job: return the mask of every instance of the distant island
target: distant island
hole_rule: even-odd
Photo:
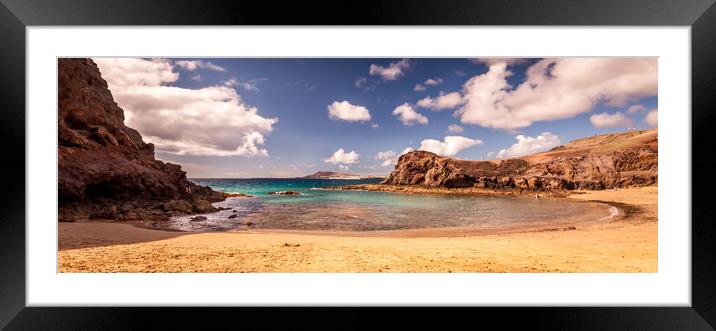
[[[305,176],[297,178],[310,179],[356,179],[381,178],[385,178],[382,176],[365,176],[353,174],[342,173],[326,171],[318,171],[318,172]]]

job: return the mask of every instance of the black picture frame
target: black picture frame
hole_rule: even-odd
[[[603,307],[503,308],[441,309],[439,314],[400,310],[388,312],[367,308],[354,309],[334,308],[329,314],[310,308],[281,308],[270,315],[283,317],[262,320],[263,326],[315,324],[318,314],[343,320],[342,325],[352,328],[374,324],[375,318],[387,317],[381,326],[399,325],[408,326],[408,320],[419,321],[422,326],[438,325],[443,328],[460,326],[462,316],[486,325],[496,321],[507,327],[519,326],[578,329],[669,329],[710,330],[716,326],[716,260],[711,256],[716,250],[716,212],[710,205],[710,194],[703,192],[708,176],[716,171],[716,163],[703,152],[712,150],[710,138],[716,107],[716,7],[713,0],[670,1],[666,0],[559,0],[538,1],[524,0],[479,2],[473,1],[434,1],[288,2],[282,3],[262,2],[197,1],[58,0],[54,1],[0,0],[0,109],[2,116],[0,123],[3,145],[1,167],[4,182],[0,194],[0,324],[9,329],[64,329],[145,328],[166,327],[165,321],[181,316],[193,316],[182,320],[183,327],[198,326],[205,328],[220,326],[223,319],[240,320],[244,327],[247,318],[263,312],[257,308],[152,308],[26,307],[25,266],[26,167],[25,156],[25,47],[27,26],[99,25],[441,25],[678,26],[691,26],[692,94],[692,161],[692,182],[692,282],[691,307]]]

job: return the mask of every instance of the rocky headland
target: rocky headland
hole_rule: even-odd
[[[358,189],[421,193],[432,191],[438,193],[475,193],[480,192],[505,193],[543,191],[554,193],[577,189],[595,190],[646,186],[656,184],[658,179],[658,130],[630,131],[621,133],[598,135],[573,141],[565,145],[554,148],[549,151],[518,158],[490,161],[474,161],[453,159],[425,151],[412,151],[401,156],[394,170],[380,185],[356,185],[340,187],[344,189]]]
[[[216,210],[211,203],[225,200],[224,194],[214,191],[208,187],[196,185],[187,179],[186,174],[179,165],[163,162],[155,158],[153,144],[144,142],[137,131],[124,125],[124,112],[115,102],[106,82],[102,77],[96,64],[91,59],[58,59],[58,181],[59,221],[94,218],[121,220],[149,219],[160,220],[176,215],[211,212]]]

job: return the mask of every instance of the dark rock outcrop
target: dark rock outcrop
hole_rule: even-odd
[[[189,181],[179,165],[163,162],[155,159],[153,144],[143,142],[141,135],[135,130],[124,125],[124,112],[115,102],[105,80],[101,76],[96,64],[89,59],[58,59],[58,170],[59,218],[66,220],[85,218],[123,219],[165,219],[173,215],[202,210],[212,210],[206,206],[225,199],[223,195],[206,187],[197,185]]]
[[[419,185],[431,187],[461,188],[470,187],[493,189],[544,190],[559,190],[584,189],[597,190],[611,188],[652,185],[658,182],[658,139],[656,130],[648,131],[633,131],[617,134],[601,135],[578,140],[550,151],[525,157],[494,161],[479,161],[457,160],[424,151],[414,151],[401,156],[394,170],[382,184],[401,185]]]
[[[456,160],[425,151],[412,151],[401,156],[394,170],[382,183],[396,185],[423,185],[437,187],[450,187],[448,188],[479,186],[491,188],[498,186],[511,187],[515,184],[511,176],[529,168],[529,163],[520,159],[514,159],[497,162]]]
[[[294,196],[303,195],[299,192],[289,190],[286,191],[270,192],[267,194],[272,195],[281,195]]]
[[[223,191],[223,196],[227,198],[232,197],[252,197],[252,195],[242,193],[224,192]]]

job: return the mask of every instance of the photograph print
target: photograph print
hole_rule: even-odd
[[[485,58],[467,58],[58,58],[58,272],[63,273],[321,273],[325,272],[464,273],[656,273],[658,269],[658,57]]]

